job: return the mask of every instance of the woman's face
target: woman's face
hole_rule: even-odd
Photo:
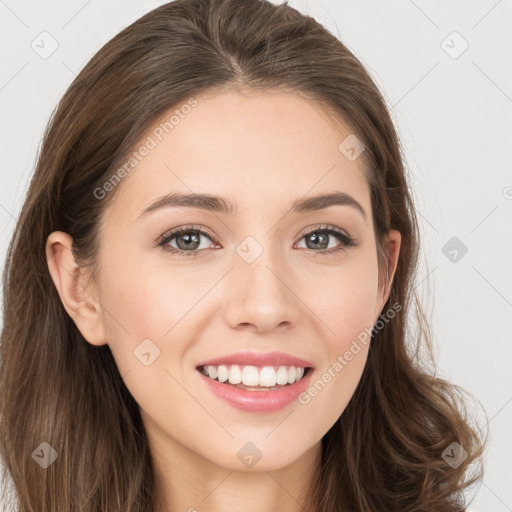
[[[139,404],[148,433],[161,450],[177,446],[205,461],[234,470],[271,470],[291,464],[316,445],[343,412],[358,385],[367,358],[368,344],[361,341],[379,316],[387,296],[379,280],[370,196],[357,144],[349,130],[332,124],[320,106],[287,93],[212,92],[168,111],[137,144],[137,161],[117,186],[122,189],[105,212],[100,237],[100,269],[96,292],[104,334],[128,389]],[[247,379],[294,379],[290,366],[312,366],[296,385],[286,384],[282,390],[240,390],[232,384],[215,382],[197,367],[215,358],[224,369],[215,368],[222,376],[231,371],[227,356],[238,362]],[[271,356],[268,360],[236,359],[244,353],[266,355],[277,352],[306,361],[298,364]],[[170,193],[190,196],[188,204],[151,206]],[[311,201],[322,194],[340,194],[340,201]],[[157,245],[165,235],[178,227],[188,230]],[[217,206],[229,204],[237,211],[232,213]],[[399,247],[399,234],[391,232],[391,237]],[[199,200],[205,194],[219,199],[207,201]]]

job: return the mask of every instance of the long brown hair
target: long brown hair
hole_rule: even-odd
[[[71,234],[76,261],[94,271],[98,250],[97,235],[102,213],[123,183],[100,199],[93,193],[110,179],[147,129],[168,109],[213,88],[243,87],[292,91],[318,102],[327,113],[346,123],[364,144],[365,170],[370,187],[375,235],[379,249],[379,268],[386,268],[384,238],[389,229],[401,231],[401,250],[386,309],[401,304],[401,311],[373,333],[365,369],[351,402],[322,440],[322,462],[307,499],[317,512],[358,511],[465,511],[465,490],[481,477],[481,457],[484,443],[468,416],[463,389],[436,377],[428,322],[414,291],[419,244],[417,222],[397,135],[381,93],[357,58],[333,35],[312,18],[304,15],[284,3],[277,6],[266,0],[179,0],[161,6],[134,22],[102,47],[72,82],[49,121],[32,180],[8,250],[3,279],[4,321],[1,339],[0,414],[0,455],[14,487],[18,512],[143,512],[151,512],[155,504],[155,474],[138,405],[124,384],[108,345],[95,347],[85,340],[65,310],[50,276],[45,255],[46,238],[55,229]],[[452,465],[443,452],[451,447],[468,454]],[[35,459],[52,455],[51,447],[58,456],[45,470]],[[406,319],[414,312],[419,328],[411,330]]]

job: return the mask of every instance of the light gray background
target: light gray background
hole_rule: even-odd
[[[417,285],[431,311],[439,375],[465,388],[485,406],[489,420],[490,442],[485,458],[486,473],[483,484],[472,492],[475,496],[470,512],[512,511],[510,476],[512,407],[511,362],[511,312],[512,306],[510,217],[512,209],[511,143],[512,107],[512,4],[510,0],[454,1],[397,0],[387,1],[295,0],[289,4],[314,17],[339,37],[365,64],[385,95],[402,141],[420,215],[422,235],[422,261]],[[98,49],[124,27],[164,1],[116,0],[85,0],[36,2],[25,0],[0,0],[0,259],[2,263],[33,169],[42,134],[51,112],[73,78]],[[42,43],[40,34],[45,30],[59,43],[56,51],[44,60],[30,46]],[[442,248],[455,236],[469,249],[454,262],[453,247]]]

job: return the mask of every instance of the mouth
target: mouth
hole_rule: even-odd
[[[222,355],[212,359],[202,361],[195,366],[199,378],[205,390],[235,408],[248,413],[270,413],[278,411],[292,405],[310,384],[315,370],[312,362],[294,355],[276,351],[269,352],[248,351]]]
[[[313,371],[313,367],[306,367],[286,365],[276,366],[265,366],[261,367],[250,365],[201,365],[195,368],[207,378],[219,383],[235,388],[248,391],[263,392],[277,391],[281,389],[288,388],[299,382],[306,377]]]

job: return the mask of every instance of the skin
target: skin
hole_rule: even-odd
[[[350,162],[337,147],[350,132],[346,126],[327,117],[321,106],[293,94],[244,91],[208,93],[197,97],[198,105],[123,179],[115,199],[106,209],[101,230],[100,272],[97,282],[90,282],[71,254],[71,238],[64,232],[52,232],[47,241],[48,266],[64,306],[87,341],[94,345],[108,344],[128,388],[140,406],[158,476],[158,494],[162,510],[196,511],[299,511],[304,491],[316,472],[320,461],[321,438],[340,416],[355,391],[367,359],[367,345],[306,405],[295,402],[274,413],[254,413],[237,410],[206,390],[195,367],[200,361],[235,352],[279,350],[313,362],[317,376],[325,372],[364,330],[375,324],[389,295],[389,285],[379,276],[369,188],[364,176],[362,157]],[[136,220],[142,210],[167,192],[193,192],[229,197],[239,205],[238,216],[190,208],[167,208]],[[210,230],[215,239],[201,235],[200,256],[185,259],[155,246],[158,238],[173,228],[190,224]],[[334,191],[347,192],[363,206],[366,219],[352,206],[333,206],[316,212],[289,214],[291,202],[304,196]],[[305,234],[324,224],[335,225],[357,240],[358,245],[330,254],[322,254],[323,247],[307,246]],[[147,367],[133,355],[135,348],[148,337],[160,349],[160,356]],[[234,250],[249,235],[263,247],[263,253],[250,265]],[[251,469],[240,462],[236,453],[249,441],[263,454]],[[400,246],[400,233],[389,231],[389,276],[393,280]],[[335,235],[330,235],[329,248],[343,244]],[[169,118],[175,107],[161,119]]]

